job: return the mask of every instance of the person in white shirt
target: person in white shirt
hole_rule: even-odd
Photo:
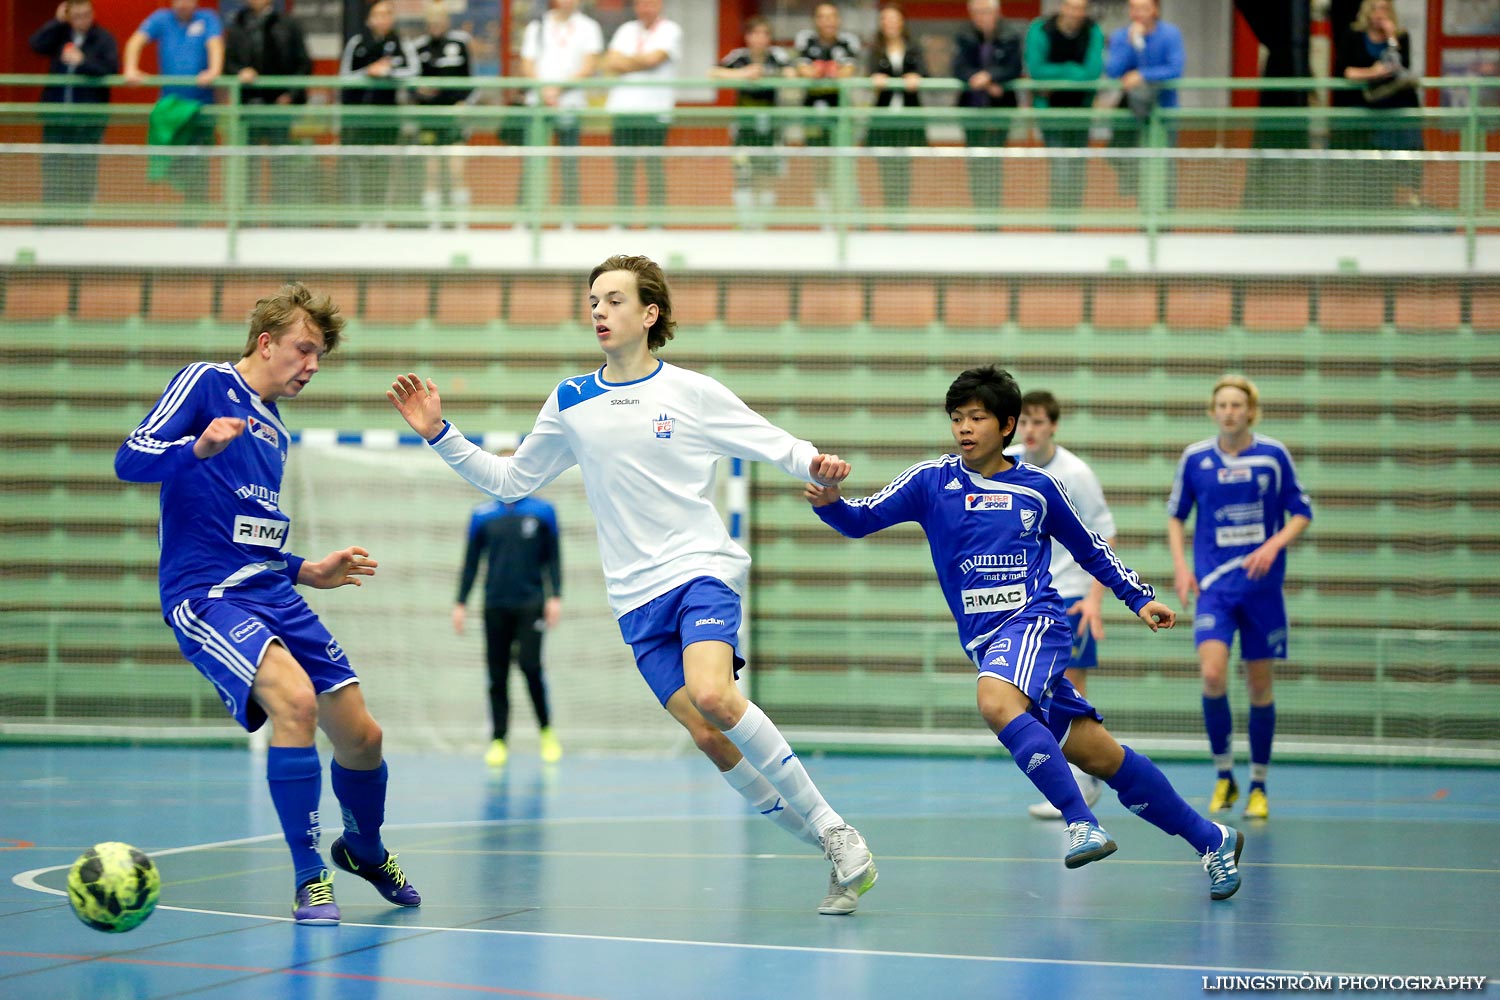
[[[675,80],[682,57],[683,30],[677,23],[662,17],[662,0],[633,0],[636,19],[619,26],[601,63],[602,72],[619,76],[621,83],[610,90],[605,108],[613,114],[612,143],[618,147],[659,147],[665,144],[675,100],[673,88],[659,85],[640,86],[639,81]],[[658,156],[620,156],[615,160],[617,200],[622,215],[635,216],[636,159],[644,162],[650,207],[659,208],[666,204],[666,184],[664,164]]]
[[[551,119],[554,138],[558,146],[571,147],[579,145],[580,127],[578,111],[588,106],[588,92],[566,85],[595,75],[604,46],[602,30],[597,22],[578,10],[579,0],[554,0],[548,13],[527,25],[523,37],[520,60],[520,75],[549,84],[528,93],[527,103],[557,109]],[[561,205],[571,207],[579,203],[579,168],[575,156],[560,157]]]
[[[1008,452],[1053,476],[1064,485],[1084,525],[1114,548],[1116,525],[1098,479],[1088,464],[1071,451],[1056,444],[1054,438],[1060,417],[1060,406],[1054,395],[1044,389],[1025,393],[1017,431],[1022,443]],[[1053,542],[1050,566],[1052,584],[1061,598],[1073,635],[1070,661],[1064,673],[1081,695],[1086,691],[1088,671],[1098,666],[1097,642],[1105,636],[1101,610],[1105,586],[1082,568],[1064,545]],[[1102,796],[1103,782],[1073,766],[1073,774],[1090,808]],[[1039,819],[1062,819],[1061,811],[1045,800],[1027,807],[1030,815]]]
[[[599,369],[563,380],[549,396],[530,432],[510,458],[488,454],[443,419],[437,384],[411,373],[397,379],[387,396],[403,417],[455,471],[482,490],[509,503],[526,496],[577,464],[596,523],[608,598],[643,677],[665,709],[690,733],[696,745],[755,810],[810,845],[820,846],[833,867],[820,914],[851,914],[879,874],[863,837],[829,806],[777,726],[735,686],[741,605],[751,559],[730,537],[710,498],[716,463],[725,456],[766,461],[793,477],[833,486],[849,476],[849,464],[775,427],[709,376],[666,364],[654,355],[675,334],[670,292],[660,266],[642,256],[614,256],[592,269],[589,294],[590,319],[605,362]]]

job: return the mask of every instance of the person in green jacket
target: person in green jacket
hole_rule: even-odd
[[[1038,17],[1030,25],[1024,45],[1024,60],[1028,75],[1035,81],[1091,82],[1101,77],[1104,64],[1104,37],[1099,27],[1088,15],[1087,0],[1061,0],[1056,13],[1049,17]],[[1077,209],[1082,203],[1087,161],[1080,158],[1059,157],[1051,160],[1050,204],[1055,209]],[[1040,125],[1044,140],[1048,147],[1087,147],[1089,126],[1086,120],[1049,121],[1044,117]],[[1039,90],[1033,93],[1033,106],[1039,109],[1074,109],[1092,107],[1095,92],[1091,89]]]

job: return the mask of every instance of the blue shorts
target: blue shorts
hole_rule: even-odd
[[[1073,720],[1081,716],[1102,721],[1102,717],[1063,674],[1070,662],[1071,644],[1067,623],[1053,618],[1012,619],[1000,629],[974,658],[980,676],[992,676],[1011,683],[1027,695],[1031,702],[1030,712],[1047,726],[1060,743]]]
[[[241,603],[225,598],[195,598],[178,603],[164,617],[174,630],[181,653],[215,686],[228,712],[248,731],[255,732],[266,722],[266,714],[251,695],[251,684],[268,645],[279,640],[310,678],[316,694],[329,693],[358,680],[337,640],[331,635],[301,597],[282,605]]]
[[[1066,669],[1091,669],[1098,666],[1097,642],[1091,630],[1085,628],[1084,633],[1080,638],[1078,631],[1082,617],[1081,613],[1066,615],[1070,636],[1070,658]],[[1066,608],[1074,602],[1064,597],[1063,603]]]
[[[683,651],[690,644],[706,640],[722,641],[732,647],[735,678],[746,662],[738,654],[738,633],[741,621],[740,597],[721,581],[710,577],[698,577],[623,615],[618,622],[623,638],[632,648],[639,671],[663,706],[676,691],[684,686]]]
[[[1239,631],[1242,660],[1285,660],[1287,656],[1288,621],[1282,590],[1278,587],[1245,592],[1224,592],[1209,590],[1198,594],[1194,615],[1194,634],[1195,646],[1214,639],[1232,647],[1234,634]]]

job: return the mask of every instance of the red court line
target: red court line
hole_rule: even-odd
[[[264,974],[278,974],[409,985],[490,994],[538,998],[542,1000],[597,1000],[591,998],[471,984],[443,982],[395,977],[286,968],[255,967],[142,959],[111,956],[77,955],[6,951],[0,951],[0,957],[19,957],[176,968]]]
[[[19,840],[8,838],[0,838],[0,850],[14,850],[34,848],[34,842],[23,840]]]

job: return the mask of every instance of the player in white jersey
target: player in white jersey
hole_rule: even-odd
[[[1084,460],[1053,441],[1061,414],[1059,401],[1047,390],[1032,390],[1023,395],[1017,433],[1022,442],[1005,450],[1008,456],[1023,458],[1027,464],[1042,469],[1064,485],[1085,526],[1114,547],[1115,523],[1096,475]],[[1082,568],[1065,546],[1053,540],[1050,565],[1053,586],[1062,599],[1072,637],[1071,652],[1065,675],[1081,695],[1087,697],[1087,673],[1098,665],[1097,643],[1105,636],[1101,608],[1106,587]],[[1072,771],[1087,804],[1092,807],[1102,795],[1103,782],[1072,764]],[[1029,814],[1038,819],[1061,819],[1061,812],[1045,799],[1028,807]]]
[[[772,425],[714,379],[661,362],[654,353],[674,336],[670,293],[660,266],[642,256],[613,256],[592,270],[589,295],[591,321],[605,364],[560,383],[545,402],[532,430],[510,458],[485,453],[443,419],[437,385],[412,373],[399,378],[386,395],[407,421],[453,469],[480,489],[510,503],[526,496],[577,464],[595,517],[609,600],[641,673],[665,709],[686,729],[730,785],[758,811],[824,853],[834,866],[820,914],[850,914],[878,875],[864,838],[829,806],[778,729],[736,686],[741,595],[748,577],[749,555],[730,538],[709,496],[718,458],[733,457],[766,461],[793,477],[834,486],[849,474],[849,464]]]
[[[320,368],[322,358],[339,344],[344,321],[329,298],[292,283],[256,303],[242,359],[233,364],[196,363],[178,373],[153,409],[118,449],[114,468],[123,481],[161,483],[159,580],[163,612],[184,656],[214,685],[230,714],[249,732],[272,723],[265,774],[295,870],[294,920],[300,924],[338,924],[340,915],[319,849],[322,772],[314,734],[320,726],[332,742],[331,787],[342,808],[344,832],[329,848],[334,865],[370,881],[389,902],[417,906],[421,899],[381,840],[388,772],[382,753],[382,731],[367,709],[361,686],[340,645],[294,589],[294,583],[324,589],[360,584],[377,566],[362,547],[345,548],[312,562],[289,552],[290,519],[280,508],[281,481],[291,437],[280,419],[275,400],[299,396]]]

